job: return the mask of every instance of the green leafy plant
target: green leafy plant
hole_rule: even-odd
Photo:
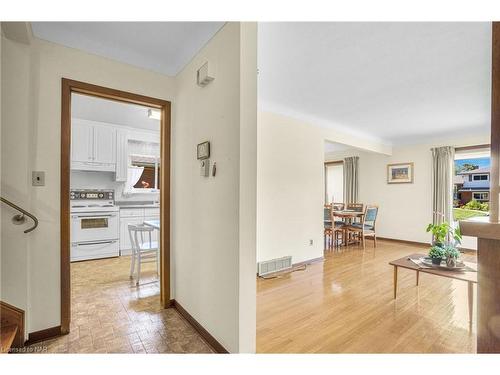
[[[428,254],[430,258],[437,259],[441,259],[445,258],[446,254],[446,252],[444,248],[440,246],[435,245],[433,246],[432,246]]]
[[[458,259],[460,256],[461,255],[459,250],[454,246],[450,245],[447,245],[443,248],[445,255],[444,257],[447,258],[452,257],[450,258]]]
[[[448,222],[444,222],[440,224],[432,224],[432,223],[427,226],[426,232],[431,232],[433,236],[433,243],[434,245],[442,247],[449,243],[453,240],[455,245],[461,243],[462,235],[461,235],[459,227],[453,228]]]

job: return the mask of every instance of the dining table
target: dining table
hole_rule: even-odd
[[[337,217],[340,218],[345,219],[347,225],[343,227],[342,245],[347,246],[349,243],[347,236],[347,230],[346,226],[350,224],[357,218],[363,219],[361,218],[364,216],[364,212],[360,211],[345,209],[343,210],[336,210],[332,211],[332,216],[333,218]]]
[[[155,229],[160,230],[160,220],[158,219],[154,219],[152,220],[145,220],[144,223],[146,225],[154,228]]]

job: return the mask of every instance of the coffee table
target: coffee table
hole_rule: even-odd
[[[437,276],[445,277],[464,281],[468,283],[468,298],[469,320],[469,326],[472,326],[473,302],[473,284],[477,283],[477,263],[464,262],[469,269],[462,271],[452,271],[440,268],[422,268],[409,259],[418,259],[427,255],[425,254],[414,253],[399,259],[390,262],[388,263],[394,267],[394,300],[397,296],[398,268],[403,268],[416,271],[416,285],[419,286],[419,274],[421,272]]]

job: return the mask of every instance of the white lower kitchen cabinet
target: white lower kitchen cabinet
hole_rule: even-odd
[[[155,229],[152,233],[152,241],[154,241],[158,242],[159,240],[159,231]],[[159,214],[156,216],[145,216],[144,221],[149,220],[159,220]]]
[[[131,255],[131,244],[128,229],[128,225],[132,224],[136,225],[144,223],[145,220],[159,220],[159,208],[122,208],[120,211],[120,255]],[[152,241],[158,241],[158,231],[154,230],[152,234]]]

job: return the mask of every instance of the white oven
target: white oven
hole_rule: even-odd
[[[114,240],[118,238],[119,228],[119,221],[118,212],[93,212],[71,213],[71,233],[72,235],[71,242],[76,243],[92,241],[99,241]]]
[[[112,257],[119,256],[119,207],[114,205],[114,190],[73,190],[70,192],[71,206],[71,244],[70,257],[71,261],[76,261]]]
[[[119,241],[117,240],[101,241],[92,242],[72,243],[71,246],[71,261],[77,261],[84,260],[97,259],[111,257],[115,257],[119,255]]]

